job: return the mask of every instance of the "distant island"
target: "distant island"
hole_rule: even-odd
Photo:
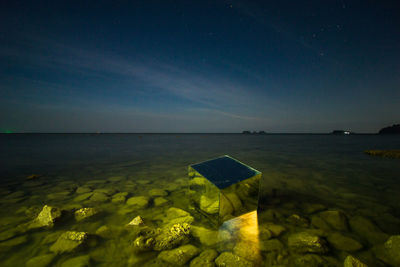
[[[266,132],[265,131],[261,131],[257,132],[255,131],[251,132],[251,131],[246,130],[241,133],[243,134],[266,134]]]
[[[379,134],[400,134],[400,124],[394,124],[394,125],[383,128],[379,131]]]

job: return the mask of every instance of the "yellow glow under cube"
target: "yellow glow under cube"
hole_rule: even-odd
[[[227,155],[220,157],[199,163],[190,165],[188,169],[189,181],[189,192],[191,207],[195,209],[208,218],[216,225],[220,225],[224,222],[233,218],[258,209],[259,186],[262,173],[254,169]]]

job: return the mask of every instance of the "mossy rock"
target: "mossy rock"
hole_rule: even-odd
[[[206,249],[200,253],[200,255],[193,259],[190,263],[190,267],[214,267],[215,265],[214,261],[218,255],[218,253],[216,250],[212,249]]]
[[[294,251],[300,253],[318,253],[323,254],[327,252],[328,252],[328,248],[326,244],[325,240],[316,235],[313,235],[309,233],[305,232],[301,232],[299,233],[293,234],[288,237],[288,246]]]
[[[28,267],[45,267],[50,266],[51,262],[52,262],[56,255],[54,254],[43,254],[45,255],[40,255],[32,258],[26,262],[25,266]]]
[[[45,205],[41,211],[35,219],[29,224],[28,228],[30,229],[39,228],[43,227],[52,228],[57,220],[61,217],[62,213],[60,209],[51,206]]]
[[[198,248],[194,246],[189,244],[190,245],[185,245],[171,250],[163,251],[158,255],[158,258],[168,263],[172,264],[176,266],[182,266],[189,262],[192,258],[199,254],[199,252],[200,252]]]
[[[63,233],[57,240],[50,248],[51,253],[52,252],[59,253],[71,252],[75,250],[80,246],[86,241],[88,236],[86,232],[85,232],[66,231],[68,232]]]
[[[245,259],[230,252],[224,252],[218,256],[215,261],[216,265],[219,267],[231,266],[240,267],[253,267],[254,265],[252,262]]]

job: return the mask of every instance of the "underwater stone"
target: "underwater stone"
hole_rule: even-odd
[[[84,201],[85,200],[89,198],[93,195],[93,192],[87,192],[89,193],[84,193],[74,198],[73,201],[78,202]]]
[[[287,218],[287,222],[294,225],[304,227],[308,227],[309,223],[307,219],[300,216],[301,215],[295,214],[293,214]]]
[[[45,267],[50,266],[51,263],[56,255],[54,254],[43,254],[45,255],[40,255],[32,258],[26,262],[25,266],[28,267]]]
[[[332,228],[337,230],[340,231],[348,231],[348,224],[346,215],[341,211],[337,210],[327,210],[329,211],[324,211],[320,213],[319,214],[322,219],[329,224]]]
[[[350,219],[349,223],[352,230],[354,232],[358,235],[366,239],[369,243],[373,245],[380,244],[385,242],[389,236],[385,233],[382,232],[373,222],[366,218],[361,216],[355,216]]]
[[[363,248],[363,246],[357,241],[349,237],[343,235],[339,233],[333,233],[327,236],[327,238],[329,243],[336,249],[349,252],[357,251]]]
[[[149,198],[145,196],[139,196],[135,197],[132,197],[127,200],[126,204],[130,206],[136,206],[138,208],[144,208],[148,206],[149,204]]]
[[[0,233],[0,241],[4,241],[12,238],[16,236],[17,235],[17,231],[15,230],[10,229],[5,231],[4,231]]]
[[[55,200],[60,200],[64,199],[69,195],[72,193],[69,191],[60,191],[62,192],[52,193],[48,194],[47,197],[48,199]]]
[[[281,235],[282,233],[286,231],[286,228],[284,226],[275,224],[267,224],[265,227],[271,232],[273,237],[277,237]]]
[[[396,235],[394,236],[390,236],[388,240],[382,245],[377,245],[379,246],[374,247],[374,252],[377,258],[392,266],[400,266],[400,235]]]
[[[57,253],[61,253],[74,251],[77,248],[85,242],[87,238],[87,233],[83,232],[67,231],[60,236],[54,244],[50,247],[50,251]]]
[[[85,267],[90,265],[90,256],[88,255],[82,255],[84,256],[80,256],[72,258],[67,260],[61,264],[61,267]]]
[[[303,209],[306,214],[310,214],[321,211],[325,210],[327,208],[323,205],[318,203],[308,203],[303,206]]]
[[[240,241],[235,244],[235,245],[233,249],[233,253],[243,258],[253,262],[258,262],[261,260],[259,250],[259,246],[258,242],[252,242]]]
[[[82,208],[74,212],[76,221],[80,221],[87,218],[91,217],[95,215],[99,212],[97,209],[93,208]]]
[[[98,192],[94,192],[92,196],[90,197],[90,201],[92,202],[96,202],[103,203],[108,201],[109,199],[109,198],[106,194]]]
[[[368,267],[368,266],[356,258],[350,255],[349,256],[348,255],[344,261],[344,267]]]
[[[191,226],[191,235],[197,239],[198,239],[201,244],[207,246],[214,246],[215,244],[229,240],[231,237],[228,231],[224,230],[219,231],[215,230],[213,230],[198,226]]]
[[[166,225],[166,227],[169,226],[176,224],[181,224],[185,223],[190,224],[194,221],[194,218],[188,212],[178,208],[172,207],[171,206],[166,212],[165,216],[162,216],[161,219]]]
[[[200,252],[198,248],[194,246],[189,244],[190,245],[185,245],[171,250],[163,251],[158,255],[158,258],[168,263],[178,266],[182,266],[186,264],[188,262]]]
[[[44,227],[52,228],[57,219],[61,217],[62,214],[60,209],[46,205],[45,205],[42,210],[34,220],[29,224],[28,228],[31,229],[37,228]]]
[[[232,206],[235,211],[239,211],[242,210],[243,206],[241,201],[239,197],[234,192],[230,192],[228,193],[224,193],[224,195],[230,202]]]
[[[163,197],[168,195],[168,192],[162,189],[152,189],[148,191],[149,196],[154,197]]]
[[[127,225],[132,226],[137,226],[144,225],[144,222],[141,216],[138,216],[136,217],[130,221]]]
[[[160,207],[165,206],[169,204],[169,200],[166,199],[162,197],[157,197],[152,201],[154,202],[154,206],[156,207]]]
[[[260,243],[260,250],[268,252],[273,251],[279,251],[283,249],[284,247],[284,246],[281,241],[280,241],[277,239],[270,239],[272,240],[267,240]]]
[[[212,249],[206,249],[200,253],[200,255],[193,259],[190,263],[190,267],[214,267],[215,265],[214,261],[217,256],[218,256],[218,252],[216,250]]]
[[[157,235],[155,238],[154,250],[159,251],[173,248],[181,244],[185,241],[188,240],[188,237],[190,233],[190,225],[186,223],[182,223],[184,224],[176,224],[171,227],[166,231],[166,230],[162,231],[161,234]]]
[[[219,211],[219,200],[215,200],[202,195],[200,198],[200,209],[205,212],[209,214],[217,214]]]
[[[317,215],[313,215],[311,218],[311,225],[322,230],[326,231],[330,231],[331,229],[327,222],[325,222],[322,218]]]
[[[307,255],[302,255],[298,256],[298,255],[292,257],[290,266],[301,267],[307,266],[308,267],[314,267],[333,266],[338,266],[336,265],[329,265],[321,256],[313,254],[305,254]]]
[[[234,253],[228,252],[224,252],[218,256],[215,261],[216,265],[219,267],[233,266],[238,267],[253,267],[254,265],[252,262],[248,261],[245,259],[233,254]]]
[[[26,235],[21,236],[17,237],[8,240],[6,241],[0,242],[0,251],[2,250],[9,249],[13,247],[15,247],[25,243],[29,240],[28,239]]]
[[[320,253],[322,254],[328,252],[328,249],[326,245],[326,242],[318,236],[305,232],[301,232],[299,233],[293,234],[288,237],[288,246],[293,250],[300,253]]]
[[[92,190],[91,188],[87,187],[78,187],[76,191],[77,194],[81,194],[91,192]]]
[[[102,193],[108,196],[114,195],[117,191],[117,190],[113,188],[108,187],[106,188],[96,189],[93,191],[94,193],[99,192],[97,193]]]

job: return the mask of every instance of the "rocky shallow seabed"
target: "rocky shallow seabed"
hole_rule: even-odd
[[[137,178],[120,165],[105,171],[90,167],[86,172],[91,176],[75,178],[52,175],[35,175],[9,183],[0,189],[0,260],[2,266],[125,266],[326,266],[400,266],[400,235],[389,234],[375,223],[373,216],[367,216],[368,212],[355,213],[340,206],[323,204],[304,199],[286,198],[276,192],[261,201],[259,211],[216,229],[202,216],[189,208],[187,197],[189,181],[187,177],[145,177]],[[392,215],[391,219],[398,223],[399,219]]]

